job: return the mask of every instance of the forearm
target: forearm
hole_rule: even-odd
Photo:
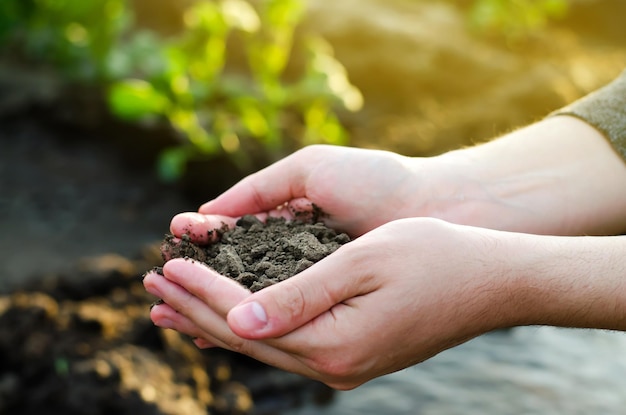
[[[565,115],[550,118],[485,144],[448,153],[436,158],[439,173],[432,196],[424,210],[427,215],[458,223],[504,230],[561,235],[600,234],[617,234],[626,230],[626,165],[598,130],[580,120]]]
[[[512,244],[514,252],[507,252],[515,270],[503,278],[509,278],[508,303],[512,305],[511,325],[550,325],[554,326],[626,330],[626,247],[626,236],[602,237],[553,237],[525,235],[520,237],[520,244]]]

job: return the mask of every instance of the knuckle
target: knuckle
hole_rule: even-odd
[[[319,374],[323,382],[334,388],[343,389],[351,389],[359,385],[354,380],[357,374],[355,367],[349,359],[338,358],[332,354],[327,357],[319,357],[309,362],[310,367]]]
[[[249,355],[251,351],[250,342],[237,336],[233,335],[223,341],[230,347],[232,351],[245,355]]]
[[[335,151],[335,148],[332,146],[321,144],[313,144],[305,147],[297,151],[294,155],[294,161],[303,160],[307,161],[316,160],[329,156],[331,152]]]
[[[319,152],[324,151],[327,147],[327,146],[320,144],[311,144],[297,151],[301,154],[299,155],[304,155],[308,156],[312,154],[315,154]]]
[[[281,289],[283,290],[283,294],[277,298],[277,306],[279,310],[294,319],[298,319],[304,316],[306,308],[306,298],[304,292],[297,284],[286,282]]]
[[[192,294],[187,291],[184,291],[177,300],[174,304],[170,304],[177,312],[182,314],[188,316],[193,312],[195,307],[193,305],[195,298]]]

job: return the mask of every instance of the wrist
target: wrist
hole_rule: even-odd
[[[626,280],[623,276],[626,265],[622,255],[626,247],[626,237],[562,237],[519,234],[512,243],[506,244],[510,261],[510,274],[507,285],[509,305],[506,324],[510,326],[521,325],[547,325],[565,327],[592,328],[626,330]]]
[[[433,196],[425,214],[452,222],[495,229],[542,234],[568,235],[591,234],[616,234],[626,230],[626,194],[623,190],[623,184],[626,180],[626,165],[597,130],[577,119],[563,116],[550,118],[482,145],[450,152],[434,158]]]
[[[555,182],[544,177],[539,179],[528,177],[534,173],[514,172],[485,146],[479,146],[474,148],[452,151],[424,161],[423,166],[429,180],[420,197],[424,202],[419,212],[420,216],[432,217],[459,224],[498,230],[539,233],[548,233],[542,223],[538,221],[547,207],[547,200],[542,198],[542,192],[548,194],[555,191]]]

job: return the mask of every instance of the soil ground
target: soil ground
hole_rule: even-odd
[[[179,212],[196,208],[178,192],[160,183],[150,169],[128,163],[114,150],[85,131],[68,128],[48,122],[35,112],[0,119],[0,226],[4,234],[0,240],[3,274],[0,280],[0,290],[5,291],[16,284],[36,279],[43,274],[71,269],[82,258],[109,253],[128,255],[159,241],[167,231],[169,219]]]

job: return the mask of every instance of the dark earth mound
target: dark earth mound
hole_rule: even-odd
[[[149,258],[131,260],[115,255],[107,255],[84,262],[75,269],[72,276],[59,275],[49,276],[31,289],[27,288],[0,297],[0,413],[16,415],[44,414],[49,415],[102,415],[106,414],[151,415],[184,415],[272,414],[304,404],[329,402],[333,395],[332,390],[319,383],[275,369],[240,355],[221,350],[198,350],[188,338],[174,331],[158,329],[149,319],[149,304],[155,300],[142,287],[140,270],[153,265],[158,253],[156,245]]]
[[[220,233],[217,242],[203,246],[192,243],[187,234],[180,240],[171,235],[166,236],[161,249],[167,258],[190,258],[204,263],[221,274],[230,277],[254,292],[286,279],[304,270],[331,253],[350,240],[349,236],[344,233],[339,233],[320,222],[310,223],[301,220],[287,221],[282,218],[268,218],[266,222],[262,222],[252,215],[247,215],[238,220],[234,228],[213,231]]]

